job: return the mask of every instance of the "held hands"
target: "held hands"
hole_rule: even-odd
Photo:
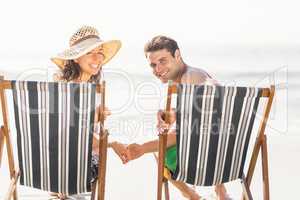
[[[123,143],[113,142],[111,146],[116,154],[117,154],[124,164],[128,163],[129,161],[134,160],[140,157],[145,154],[146,148],[144,145],[134,143],[129,145],[121,144]],[[157,125],[157,129],[159,133],[162,133],[165,129],[169,129],[172,124],[176,121],[176,114],[175,109],[171,109],[169,117],[170,122],[168,125],[165,121],[165,114],[166,113],[161,110],[158,111],[157,116],[157,121],[158,121]]]
[[[142,145],[134,143],[127,146],[124,144],[116,142],[113,142],[111,145],[111,146],[114,151],[118,156],[121,160],[123,164],[125,164],[132,160],[134,160],[140,157],[144,154],[144,150],[142,146]]]
[[[139,144],[134,143],[132,144],[131,144],[127,146],[127,150],[129,158],[129,160],[133,160],[138,158],[145,154],[143,146]]]
[[[121,160],[123,164],[127,163],[129,160],[128,158],[126,145],[121,143],[116,142],[112,142],[114,143],[111,143],[110,147],[111,147]]]

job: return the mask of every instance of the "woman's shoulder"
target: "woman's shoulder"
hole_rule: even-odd
[[[57,70],[54,74],[53,72],[53,77],[52,75],[53,81],[58,82],[65,82],[65,81],[62,77],[62,72],[58,71]]]

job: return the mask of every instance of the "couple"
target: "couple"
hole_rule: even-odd
[[[122,43],[118,40],[104,41],[99,37],[99,33],[94,27],[88,26],[83,26],[73,34],[69,42],[70,48],[59,54],[51,59],[60,69],[60,73],[55,75],[56,81],[77,82],[91,82],[95,83],[100,81],[102,66],[112,59],[119,50]],[[166,83],[171,80],[177,83],[204,84],[217,84],[217,81],[212,78],[208,73],[198,68],[191,67],[185,64],[183,60],[178,46],[176,41],[166,36],[156,36],[145,45],[144,52],[147,60],[151,68],[153,73],[162,83]],[[131,144],[127,145],[116,142],[110,142],[108,145],[120,158],[124,164],[140,157],[146,153],[158,152],[158,139],[141,144]],[[176,134],[175,130],[170,130],[168,136],[168,141],[165,162],[166,172],[176,170],[176,156],[177,152],[176,145]],[[193,189],[184,183],[172,180],[168,177],[168,173],[165,173],[167,177],[174,186],[179,189],[184,197],[195,200],[202,198]],[[93,155],[92,160],[93,182],[97,176],[98,158],[97,152],[98,146],[96,135],[93,140]],[[159,110],[157,114],[157,125],[158,131],[161,131],[169,126],[163,121],[163,111]],[[227,199],[226,188],[222,185],[215,186],[215,191],[219,200]],[[110,115],[110,111],[106,108],[103,112],[106,117]],[[174,124],[177,118],[174,111],[171,117]],[[98,109],[94,116],[98,116],[97,112],[102,112]]]

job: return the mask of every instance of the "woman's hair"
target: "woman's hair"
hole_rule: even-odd
[[[62,73],[60,79],[64,81],[72,81],[78,79],[80,76],[81,68],[80,70],[80,65],[73,60],[68,60],[65,65],[66,66],[62,69]],[[96,83],[100,82],[101,76],[101,69],[96,75],[92,75],[88,82]]]

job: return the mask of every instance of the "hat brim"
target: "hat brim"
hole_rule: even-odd
[[[108,62],[114,57],[121,47],[121,42],[120,40],[116,40],[104,41],[99,40],[95,41],[91,44],[87,46],[78,45],[70,48],[61,53],[56,56],[51,58],[51,61],[55,63],[59,68],[63,69],[65,66],[67,61],[70,60],[76,59],[95,49],[100,48],[101,48],[104,55],[104,59],[102,63],[102,65],[104,65]]]

